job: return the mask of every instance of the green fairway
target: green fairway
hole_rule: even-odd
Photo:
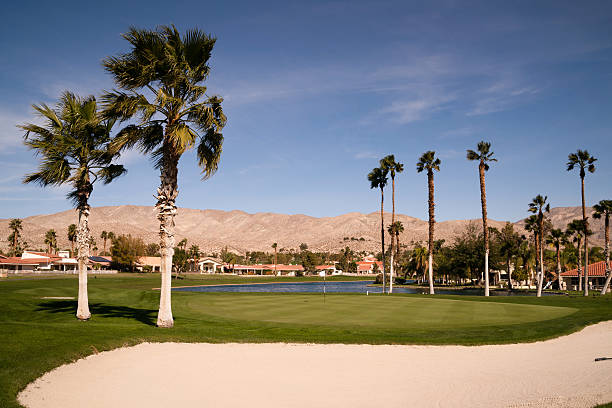
[[[89,290],[92,319],[85,323],[75,319],[76,299],[42,299],[46,297],[76,297],[77,281],[75,276],[40,279],[4,279],[0,281],[0,407],[16,407],[15,395],[28,383],[47,371],[62,364],[96,352],[146,341],[218,342],[300,342],[323,343],[419,344],[490,344],[535,341],[570,333],[583,327],[612,317],[612,296],[597,296],[588,298],[563,296],[536,297],[479,297],[455,296],[332,294],[327,296],[324,303],[321,294],[215,293],[173,292],[174,329],[160,329],[155,327],[159,293],[151,288],[159,286],[159,275],[90,276]],[[276,281],[301,281],[305,278],[268,277],[255,279],[235,277],[195,276],[172,284],[187,285]]]
[[[356,294],[340,294],[328,295],[324,303],[321,295],[309,294],[261,294],[257,296],[242,293],[229,296],[225,293],[195,293],[190,298],[186,298],[185,305],[192,311],[233,319],[309,325],[320,325],[346,327],[374,327],[401,330],[428,329],[433,330],[462,328],[493,325],[507,325],[555,319],[576,312],[576,308],[503,303],[494,303],[465,300],[445,299],[408,296],[367,296]]]

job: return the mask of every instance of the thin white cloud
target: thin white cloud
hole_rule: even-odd
[[[377,159],[382,156],[381,155],[375,152],[371,151],[364,151],[354,154],[354,158],[357,159]]]
[[[411,100],[395,101],[380,111],[381,114],[390,114],[397,123],[405,124],[427,118],[432,114],[445,108],[448,103],[454,100],[454,96],[436,95],[435,94],[416,98]]]

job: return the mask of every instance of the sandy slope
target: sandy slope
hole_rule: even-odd
[[[295,344],[145,344],[98,354],[54,370],[28,386],[19,396],[19,401],[28,408],[52,407],[149,407],[402,407],[590,407],[598,403],[612,401],[612,360],[594,362],[596,357],[612,357],[612,320],[589,327],[578,333],[545,342],[526,344],[468,347],[456,346],[299,345]]]

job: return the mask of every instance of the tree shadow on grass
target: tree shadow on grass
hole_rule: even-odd
[[[89,307],[93,318],[97,317],[114,318],[124,318],[133,319],[144,324],[152,326],[156,326],[156,309],[142,309],[125,306],[116,306],[99,303],[90,303]],[[53,313],[66,313],[75,314],[77,307],[77,301],[69,300],[55,300],[39,303],[37,311],[43,311]]]

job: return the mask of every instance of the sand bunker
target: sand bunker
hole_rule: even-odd
[[[94,355],[54,370],[29,385],[19,396],[19,402],[29,408],[127,407],[313,407],[589,407],[612,400],[612,360],[594,362],[597,357],[612,357],[612,321],[591,326],[578,333],[548,341],[526,344],[468,347],[456,346],[301,345],[297,344],[220,344],[148,343]]]

